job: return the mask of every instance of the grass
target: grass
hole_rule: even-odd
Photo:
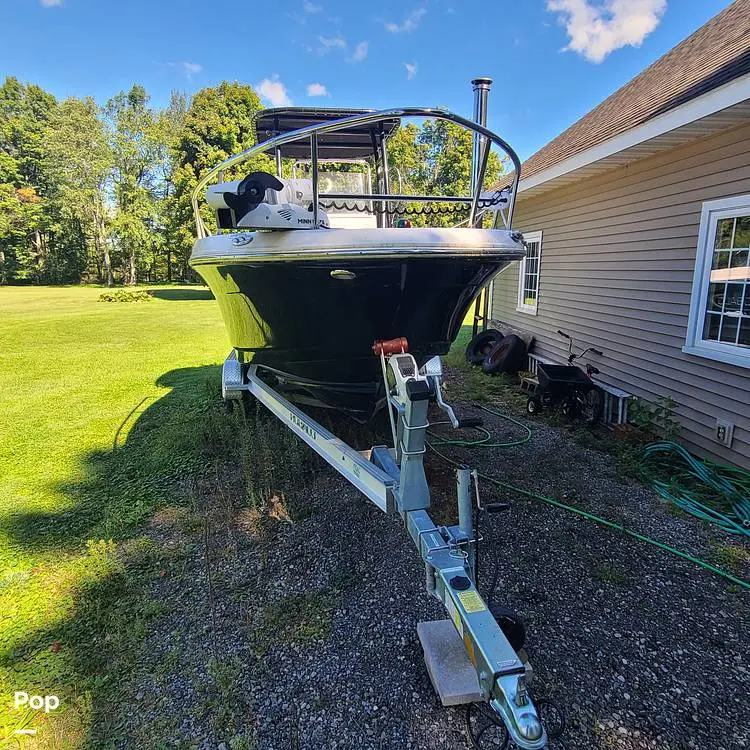
[[[612,562],[601,562],[593,566],[592,571],[592,577],[597,580],[604,583],[609,583],[617,585],[625,585],[629,583],[629,578],[626,572]]]
[[[711,556],[713,562],[730,570],[740,576],[743,564],[750,564],[750,551],[748,548],[716,541],[712,543]]]
[[[145,548],[138,548],[126,568],[113,543],[133,535],[158,507],[185,502],[191,479],[199,473],[203,418],[218,389],[219,367],[229,347],[217,307],[203,290],[171,287],[144,304],[99,302],[102,289],[90,287],[42,288],[0,288],[0,379],[2,383],[0,435],[0,677],[6,696],[17,690],[60,696],[61,708],[49,716],[21,716],[5,698],[0,704],[0,746],[17,746],[12,734],[22,720],[40,731],[25,747],[104,747],[90,735],[99,713],[106,713],[107,689],[115,678],[112,655],[132,648],[154,614],[146,602],[137,602],[138,570],[165,564]]]
[[[527,398],[520,390],[516,381],[516,377],[503,373],[495,375],[487,375],[478,367],[470,365],[466,360],[465,351],[468,344],[471,339],[472,327],[464,323],[456,340],[444,360],[448,365],[462,372],[461,397],[467,400],[485,402],[489,402],[495,397],[500,397],[510,405],[519,409],[523,409]]]
[[[286,596],[271,604],[262,612],[259,625],[254,632],[254,652],[261,659],[273,645],[280,643],[311,643],[325,639],[330,632],[332,624],[332,616],[337,600],[337,593],[331,590],[324,590]]]

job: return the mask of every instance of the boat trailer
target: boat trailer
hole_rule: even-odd
[[[262,368],[251,364],[244,370],[233,351],[225,361],[222,373],[222,394],[225,399],[240,399],[249,392],[382,511],[400,516],[425,565],[426,591],[443,603],[450,619],[419,624],[418,630],[430,678],[444,705],[479,702],[488,704],[481,713],[494,717],[496,726],[504,725],[510,738],[521,750],[537,750],[547,746],[548,736],[529,692],[531,669],[517,654],[476,587],[478,541],[474,524],[474,502],[480,510],[477,474],[464,467],[457,470],[458,526],[437,526],[429,516],[430,494],[424,468],[429,405],[432,400],[445,412],[454,428],[474,426],[471,420],[460,421],[441,395],[442,366],[437,356],[419,369],[405,339],[374,342],[373,351],[380,359],[384,376],[394,447],[376,446],[367,451],[357,451],[316,422],[262,379]]]

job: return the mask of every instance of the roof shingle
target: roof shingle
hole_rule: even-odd
[[[750,71],[750,0],[736,0],[732,4],[618,90],[523,163],[521,170],[521,178],[527,178],[585,150],[638,126],[726,83]]]

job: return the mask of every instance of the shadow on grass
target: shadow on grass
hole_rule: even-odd
[[[210,289],[203,287],[197,287],[195,288],[155,288],[147,290],[149,295],[155,298],[164,300],[175,301],[208,300],[215,299]]]
[[[133,729],[122,729],[135,698],[130,690],[137,674],[160,668],[161,654],[148,653],[148,635],[162,614],[164,603],[153,599],[153,581],[181,568],[184,551],[164,547],[151,533],[143,534],[158,508],[181,506],[191,513],[212,499],[202,487],[221,473],[233,508],[266,503],[271,496],[282,496],[291,518],[303,518],[319,500],[309,497],[309,485],[324,465],[321,459],[255,401],[237,409],[221,402],[219,366],[172,370],[156,382],[172,390],[141,412],[124,442],[109,452],[92,453],[84,460],[84,481],[60,487],[72,504],[65,512],[20,514],[12,518],[6,530],[14,544],[35,550],[51,562],[35,570],[17,588],[20,601],[11,630],[3,629],[4,641],[0,650],[0,670],[14,677],[15,688],[59,696],[62,710],[45,718],[42,712],[29,718],[13,711],[11,702],[0,709],[0,748],[22,724],[39,729],[39,747],[115,748],[133,740]],[[387,420],[365,427],[326,413],[314,416],[357,448],[374,444],[387,432]],[[60,616],[35,617],[39,604],[59,610]],[[165,739],[180,731],[176,726],[164,729]],[[170,717],[158,716],[167,725]],[[48,742],[42,736],[59,738]]]
[[[83,459],[84,481],[60,486],[58,490],[71,500],[71,509],[55,513],[22,513],[11,516],[5,530],[17,544],[38,550],[43,549],[77,550],[89,538],[122,538],[150,515],[157,506],[165,504],[184,479],[200,469],[199,459],[203,422],[212,402],[220,398],[219,389],[220,368],[216,365],[172,371],[160,377],[156,385],[172,389],[143,411],[134,424],[125,443],[112,450],[91,453]]]
[[[58,488],[70,501],[70,508],[60,513],[21,513],[11,517],[4,529],[12,545],[37,552],[43,562],[14,587],[13,610],[3,622],[0,670],[14,679],[9,689],[58,695],[62,709],[48,717],[20,714],[6,700],[0,711],[0,747],[12,746],[14,731],[25,721],[39,730],[36,747],[115,747],[107,735],[89,733],[107,724],[110,703],[130,658],[148,630],[148,602],[146,587],[164,558],[146,546],[131,545],[125,556],[119,543],[135,536],[158,508],[170,505],[191,505],[205,459],[206,427],[214,411],[225,408],[221,402],[218,365],[169,371],[156,382],[172,389],[141,413],[123,444],[109,452],[95,452],[84,458],[83,481]]]

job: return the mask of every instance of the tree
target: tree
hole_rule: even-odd
[[[51,220],[47,198],[49,183],[44,174],[42,163],[42,147],[50,114],[56,106],[55,98],[37,86],[21,84],[16,78],[8,77],[0,88],[0,227],[5,227],[0,242],[0,281],[15,280],[41,280],[44,271],[49,243],[49,232]]]
[[[0,183],[0,285],[12,280],[23,280],[29,278],[34,278],[35,264],[39,260],[34,255],[30,238],[43,223],[43,202],[34,189],[29,187],[16,187],[9,183]]]
[[[77,231],[83,244],[82,260],[84,268],[92,261],[100,281],[105,281],[110,286],[115,283],[109,249],[108,223],[109,219],[106,201],[106,190],[113,163],[113,156],[104,126],[99,117],[98,107],[91,98],[84,99],[68,98],[58,107],[50,118],[43,154],[45,171],[54,187],[53,197],[69,234]]]
[[[183,127],[173,153],[175,195],[171,201],[167,226],[167,241],[172,247],[183,268],[183,275],[188,273],[187,263],[194,238],[195,228],[191,199],[193,189],[202,175],[228,157],[250,147],[255,143],[254,116],[262,108],[258,96],[249,85],[225,82],[216,87],[202,89],[194,97],[186,114]],[[224,179],[231,180],[255,170],[273,171],[273,161],[264,154],[241,165],[241,171],[234,170],[226,174]],[[203,220],[209,228],[215,226],[214,217],[204,204]]]
[[[143,86],[136,84],[127,92],[121,92],[107,102],[105,110],[110,129],[110,143],[113,159],[113,192],[115,211],[112,228],[122,255],[125,284],[136,284],[139,263],[147,252],[153,250],[154,240],[150,230],[155,218],[155,193],[157,181],[157,166],[160,150],[155,113],[147,107],[149,98]]]
[[[157,121],[157,140],[160,151],[159,161],[162,189],[159,196],[157,210],[159,229],[159,248],[165,261],[165,275],[167,280],[172,281],[173,274],[174,239],[170,231],[172,213],[176,190],[175,180],[176,158],[179,142],[185,123],[188,105],[185,93],[173,91],[171,97],[169,106],[159,114]],[[154,262],[155,274],[158,278],[158,263],[155,255]]]
[[[391,187],[393,191],[398,190],[405,194],[421,193],[424,189],[424,162],[427,157],[428,146],[419,140],[421,130],[414,122],[400,126],[387,142],[387,154]]]
[[[459,125],[445,120],[427,119],[420,128],[412,123],[402,126],[388,141],[387,148],[392,187],[397,186],[399,174],[402,181],[402,192],[435,195],[469,195],[472,160],[472,133]],[[465,212],[446,210],[444,214],[436,215],[408,214],[414,225],[434,224],[449,226],[457,223],[466,216]],[[486,189],[496,183],[503,171],[503,165],[497,153],[491,150],[489,157],[482,188]],[[413,203],[407,206],[408,210],[417,211],[425,204]],[[445,209],[449,208],[451,204],[444,204]]]

